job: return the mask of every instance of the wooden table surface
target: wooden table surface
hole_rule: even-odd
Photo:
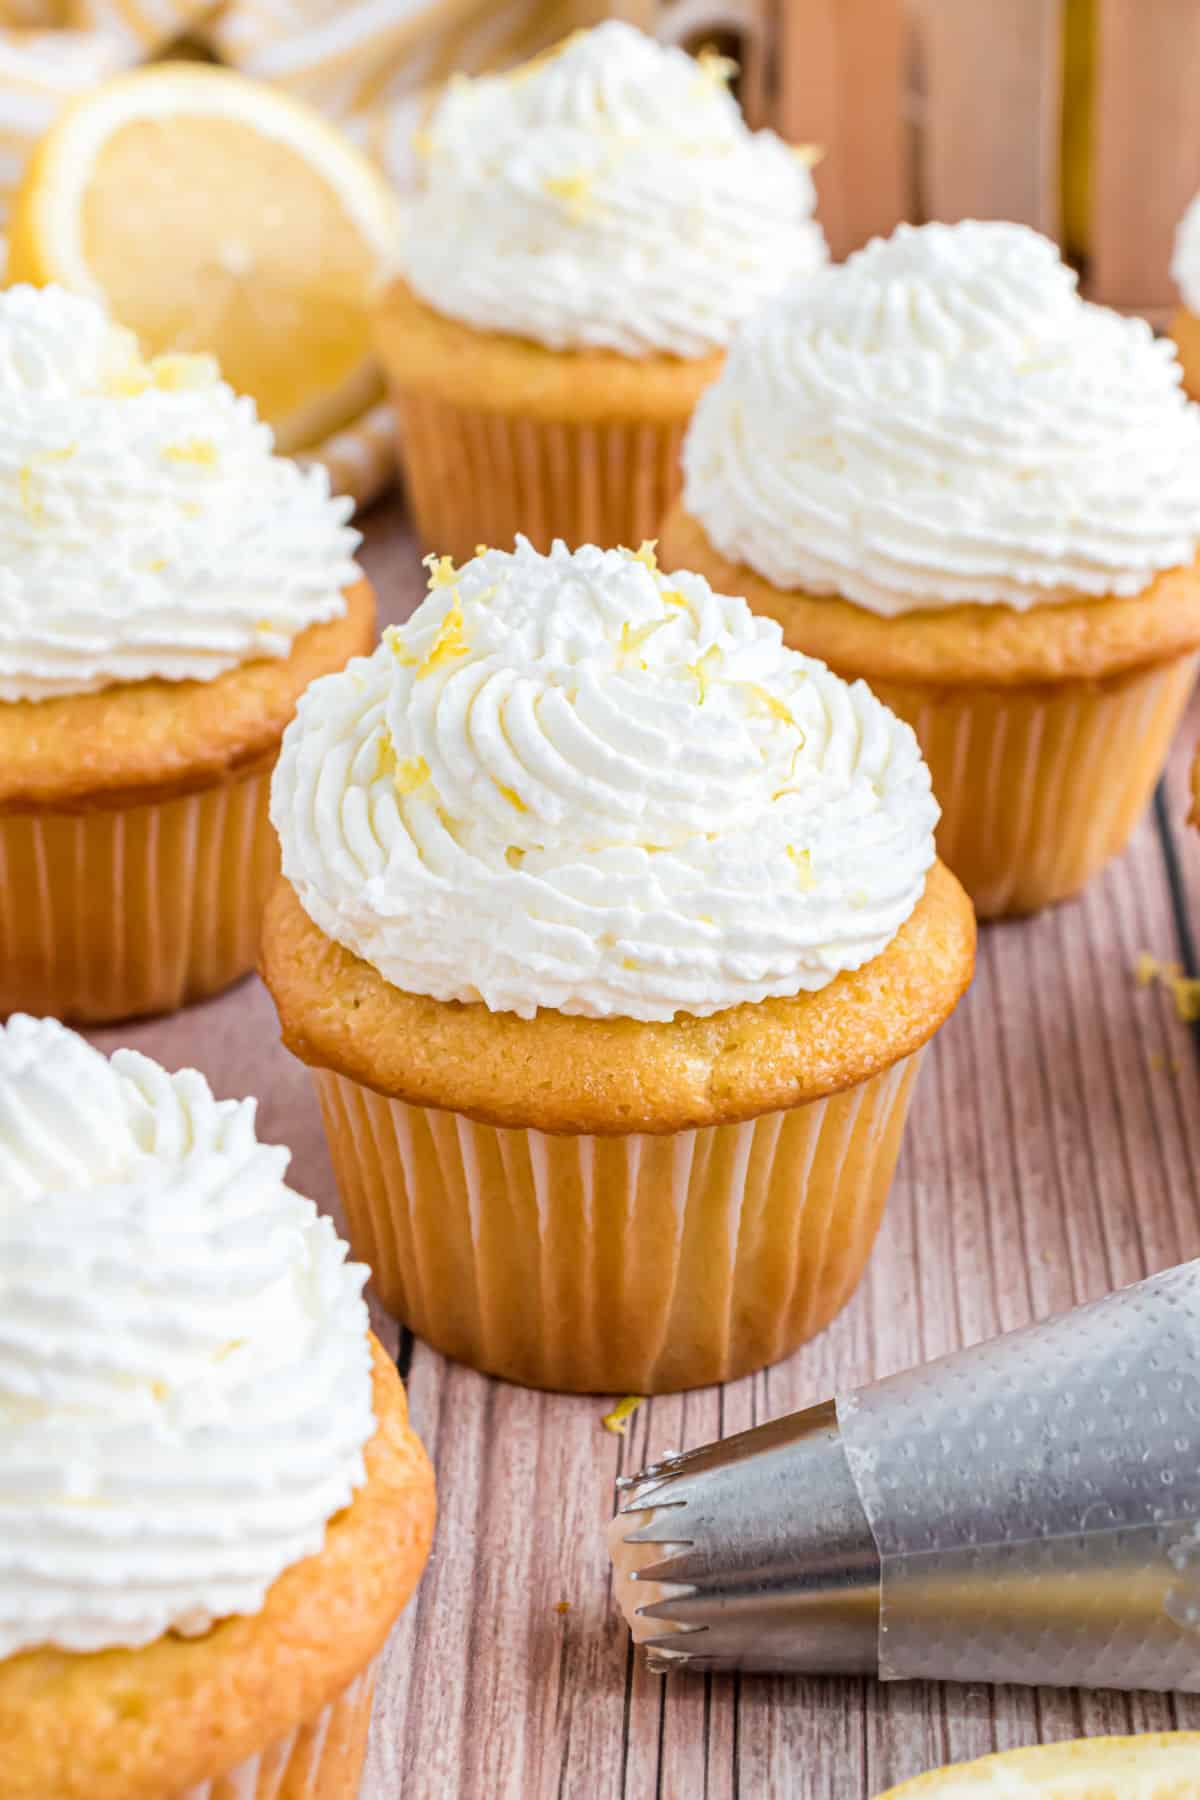
[[[1128,852],[1081,897],[1034,920],[984,929],[974,989],[933,1045],[922,1076],[884,1227],[860,1291],[829,1330],[782,1365],[724,1388],[646,1402],[623,1440],[602,1429],[603,1401],[524,1392],[444,1361],[376,1311],[376,1327],[408,1378],[413,1417],[437,1468],[441,1518],[430,1568],[384,1655],[362,1800],[651,1800],[863,1799],[932,1766],[1040,1740],[1200,1726],[1200,1698],[844,1680],[648,1675],[614,1610],[604,1539],[617,1477],[670,1448],[694,1445],[805,1406],[844,1388],[1023,1324],[1200,1253],[1200,1030],[1179,1023],[1166,992],[1136,986],[1132,965],[1142,949],[1200,974],[1200,835],[1183,826],[1188,755],[1200,732],[1196,705],[1163,788]],[[280,1048],[272,1005],[255,979],[213,1002],[164,1021],[95,1034],[105,1048],[132,1042],[171,1066],[200,1065],[220,1095],[258,1094],[262,1136],[293,1147],[292,1183],[338,1214],[318,1113],[305,1071]],[[424,577],[397,505],[387,501],[367,518],[364,563],[378,586],[385,622],[405,617],[423,592]]]

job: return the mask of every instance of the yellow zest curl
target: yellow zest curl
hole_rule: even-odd
[[[698,688],[697,704],[704,704],[710,686],[714,678],[712,672],[714,665],[720,661],[721,653],[718,645],[712,645],[697,661],[688,665],[688,672],[696,680]]]
[[[429,571],[428,582],[429,591],[454,585],[457,574],[452,556],[447,555],[439,556],[431,551],[423,560],[423,566]]]
[[[665,619],[659,619],[637,628],[631,628],[628,622],[623,624],[618,645],[619,660],[623,663],[626,658],[633,655],[656,631],[671,621]],[[645,668],[645,662],[640,665]]]
[[[807,848],[798,850],[790,843],[787,847],[787,854],[796,869],[798,886],[803,891],[807,891],[815,885],[815,878],[812,868],[811,853]]]
[[[430,779],[430,771],[426,760],[420,756],[404,758],[396,763],[393,779],[393,784],[398,795],[406,796],[414,792]]]
[[[164,448],[162,454],[165,459],[176,463],[208,468],[215,468],[219,461],[219,454],[215,445],[210,439],[194,438],[175,445],[169,445]]]
[[[400,626],[390,626],[383,632],[383,640],[398,663],[402,666],[416,666],[417,658],[409,652],[405,644]]]
[[[643,1403],[645,1397],[631,1395],[620,1400],[612,1409],[602,1417],[602,1424],[606,1430],[615,1435],[626,1436],[629,1421]]]
[[[417,679],[423,679],[447,663],[468,653],[469,647],[463,637],[464,623],[460,593],[455,588],[452,604],[445,615],[432,647],[417,671]]]

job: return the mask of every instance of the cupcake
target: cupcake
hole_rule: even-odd
[[[1187,209],[1176,231],[1171,273],[1180,293],[1182,303],[1172,319],[1170,329],[1183,371],[1183,385],[1193,399],[1200,397],[1200,195],[1197,195]]]
[[[1192,685],[1200,639],[1200,413],[1185,400],[1174,355],[1143,323],[1082,302],[1053,245],[1021,225],[972,223],[904,227],[774,299],[742,332],[721,378],[704,397],[686,440],[684,498],[663,529],[663,565],[696,569],[782,624],[786,642],[822,658],[845,677],[861,677],[917,731],[943,812],[937,846],[984,916],[1029,912],[1077,891],[1125,843],[1154,786]]]
[[[376,1656],[419,1576],[428,1552],[434,1508],[432,1471],[408,1420],[396,1369],[369,1336],[361,1267],[349,1263],[331,1224],[284,1184],[288,1152],[256,1141],[253,1101],[218,1101],[195,1070],[172,1075],[132,1051],[107,1058],[56,1021],[17,1015],[0,1032],[0,1107],[4,1120],[0,1247],[0,1793],[10,1800],[352,1800],[359,1790]]]
[[[351,502],[331,499],[326,475],[273,455],[271,434],[204,357],[165,356],[144,363],[130,334],[111,325],[95,303],[54,289],[14,288],[0,295],[1,486],[0,647],[0,1015],[26,1008],[92,1022],[166,1010],[220,989],[253,967],[262,906],[278,867],[266,811],[270,770],[301,690],[373,642],[373,598],[351,559],[358,538],[346,525]]]
[[[398,413],[400,452],[416,524],[426,546],[467,558],[481,538],[509,546],[519,530],[545,551],[553,540],[635,543],[655,529],[677,491],[681,435],[700,391],[716,376],[732,330],[766,294],[825,260],[824,238],[812,217],[815,195],[806,157],[769,132],[750,133],[726,85],[727,63],[660,46],[629,25],[608,21],[512,74],[452,82],[421,139],[426,175],[399,252],[400,277],[387,293],[378,320],[378,339]]]
[[[261,964],[289,1048],[313,1069],[351,1238],[388,1306],[432,1345],[473,1366],[526,1384],[582,1391],[654,1393],[732,1378],[784,1356],[833,1317],[859,1281],[883,1208],[921,1048],[953,1010],[973,971],[974,919],[962,889],[934,859],[935,804],[913,734],[869,693],[783,646],[779,628],[689,573],[663,578],[651,554],[556,546],[545,557],[521,539],[514,554],[489,549],[461,569],[437,561],[423,606],[370,657],[310,688],[285,739],[271,797],[285,874],[268,904]]]

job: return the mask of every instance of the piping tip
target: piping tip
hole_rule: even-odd
[[[666,1456],[622,1484],[620,1509],[608,1530],[616,1594],[636,1642],[646,1649],[648,1666],[661,1673],[676,1667],[804,1670],[861,1674],[877,1670],[879,1563],[868,1521],[857,1496],[832,1402],[695,1451]]]
[[[998,1338],[722,1442],[666,1456],[623,1483],[609,1536],[617,1597],[653,1668],[772,1670],[1200,1692],[1200,1262],[1196,1260],[1044,1323]]]

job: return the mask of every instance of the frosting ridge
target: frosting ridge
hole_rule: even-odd
[[[435,561],[430,594],[406,627],[389,632],[375,653],[310,686],[286,735],[271,794],[285,873],[315,924],[404,990],[532,1016],[540,1006],[591,1016],[659,1020],[817,988],[880,953],[916,905],[932,862],[936,807],[914,735],[865,688],[784,647],[779,628],[692,574],[659,572],[652,553],[555,547],[545,557],[520,538],[513,554],[489,549],[461,568]]]
[[[663,353],[695,358],[725,347],[734,326],[771,290],[825,260],[824,236],[813,219],[815,191],[805,158],[769,131],[750,132],[726,86],[720,58],[699,62],[617,20],[571,36],[559,50],[509,74],[452,82],[423,135],[426,168],[400,258],[408,282],[431,307],[475,327],[532,338],[554,349],[605,348],[634,356]]]
[[[218,1101],[196,1070],[172,1074],[131,1050],[107,1057],[54,1020],[15,1015],[0,1031],[0,1658],[44,1644],[78,1652],[148,1643],[170,1630],[193,1635],[223,1616],[258,1611],[268,1587],[284,1569],[321,1548],[327,1523],[364,1479],[363,1449],[374,1428],[363,1266],[351,1264],[330,1222],[284,1184],[289,1152],[256,1141],[253,1101]]]
[[[258,420],[251,400],[233,394],[209,357],[169,355],[144,363],[131,333],[112,325],[96,302],[59,290],[17,286],[0,295],[0,702],[85,692],[146,679],[207,680],[250,659],[285,656],[300,631],[344,612],[344,590],[356,577],[350,500],[331,497],[327,472],[274,455],[271,429]]]
[[[1147,323],[1083,302],[1054,245],[1022,225],[971,222],[904,227],[777,296],[741,332],[717,381],[702,396],[686,439],[684,504],[724,555],[748,564],[780,588],[841,596],[882,614],[964,603],[1004,603],[1018,609],[1088,595],[1139,594],[1159,571],[1192,561],[1200,541],[1200,412],[1186,400],[1170,343],[1156,341]]]

